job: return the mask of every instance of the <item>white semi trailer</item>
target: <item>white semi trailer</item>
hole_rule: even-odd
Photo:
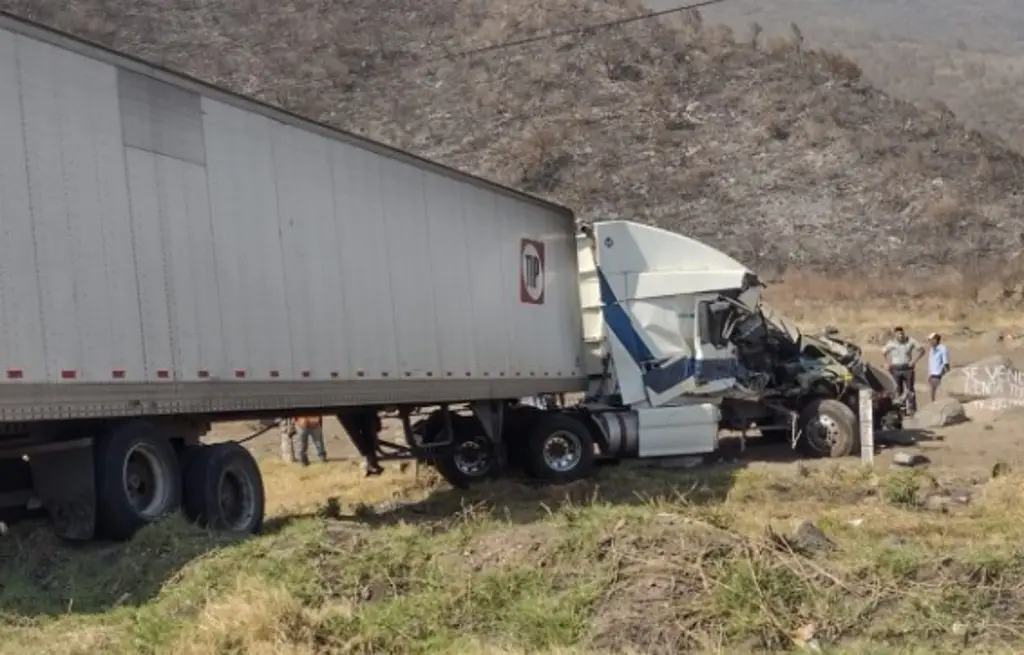
[[[856,424],[841,389],[824,401],[793,400],[743,361],[758,324],[767,345],[780,324],[764,320],[757,277],[733,259],[703,244],[662,230],[626,222],[607,222],[578,234],[572,211],[314,122],[12,16],[0,13],[0,506],[41,503],[68,539],[126,538],[142,525],[179,508],[201,524],[242,532],[257,532],[263,520],[263,485],[256,462],[239,444],[200,444],[212,422],[315,412],[370,416],[397,410],[406,429],[403,445],[376,443],[384,454],[429,460],[458,486],[520,466],[539,477],[564,482],[587,474],[595,459],[707,453],[716,449],[719,428],[753,421],[766,428],[791,415],[854,440]],[[588,392],[582,404],[532,406],[516,399],[572,393]]]

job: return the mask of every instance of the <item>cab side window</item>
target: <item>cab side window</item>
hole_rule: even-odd
[[[734,308],[728,305],[713,307],[713,303],[709,301],[700,301],[698,305],[697,317],[699,328],[699,337],[702,345],[710,345],[717,349],[725,348],[729,341],[722,336],[728,319]]]

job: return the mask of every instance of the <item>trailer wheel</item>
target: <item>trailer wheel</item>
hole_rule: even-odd
[[[101,534],[112,540],[125,540],[132,536],[139,528],[177,510],[181,503],[182,487],[181,467],[176,453],[169,440],[163,436],[150,424],[143,422],[126,423],[96,441],[95,450],[97,525]]]
[[[567,414],[557,412],[553,412],[540,419],[531,432],[528,443],[528,455],[530,472],[537,478],[556,483],[566,483],[581,479],[589,475],[593,468],[595,457],[594,449],[595,445],[592,434],[582,422]]]
[[[484,481],[495,477],[498,469],[496,455],[493,444],[475,418],[453,415],[453,428],[455,432],[450,453],[440,457],[435,462],[435,468],[455,488],[466,489],[473,483]]]
[[[231,441],[219,444],[199,446],[190,454],[184,475],[186,492],[183,504],[183,510],[187,518],[201,527],[243,534],[254,534],[259,532],[262,526],[265,512],[265,495],[261,472],[256,461],[244,447]]]
[[[809,455],[816,457],[830,457],[834,458],[845,457],[853,453],[858,446],[858,424],[856,415],[848,406],[835,399],[817,399],[808,404],[801,413],[800,422],[802,429],[802,437],[800,441],[803,450]]]

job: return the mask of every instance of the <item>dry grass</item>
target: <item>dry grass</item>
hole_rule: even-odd
[[[414,464],[390,465],[388,476],[364,478],[361,474],[359,462],[355,459],[332,462],[329,466],[314,465],[307,468],[299,468],[275,458],[267,458],[261,464],[264,474],[273,484],[268,483],[267,496],[267,511],[273,515],[280,515],[300,513],[330,497],[344,498],[350,503],[405,499],[424,493],[438,484],[437,474],[428,467],[418,467]]]
[[[1020,624],[1024,616],[1024,528],[1013,511],[1024,499],[1024,478],[1002,476],[975,489],[972,503],[942,514],[921,509],[919,501],[936,483],[919,474],[879,474],[836,466],[706,472],[695,476],[660,470],[619,469],[601,472],[596,481],[553,490],[502,483],[463,496],[415,482],[409,472],[356,487],[353,471],[344,466],[298,468],[267,461],[266,472],[278,516],[263,537],[241,541],[218,538],[173,521],[144,530],[131,544],[70,549],[52,542],[45,528],[22,528],[0,543],[0,619],[5,634],[0,653],[312,653],[316,652],[475,653],[771,652],[789,650],[809,640],[834,652],[979,652],[1007,652],[1024,647]],[[408,506],[344,505],[341,520],[318,517],[317,506],[340,489],[365,503],[401,497],[421,500]],[[837,548],[820,552],[784,536],[802,519],[813,519]]]
[[[768,277],[769,285],[765,295],[767,301],[807,328],[835,326],[845,332],[862,338],[897,325],[924,331],[937,330],[946,334],[953,334],[968,328],[973,332],[995,330],[1024,330],[1021,308],[1024,303],[1024,287],[1017,281],[1022,276],[1017,266],[1003,263],[1002,268],[978,266],[974,269],[940,270],[929,276],[908,276],[903,271],[891,269],[872,274],[824,276],[813,272],[792,271]]]

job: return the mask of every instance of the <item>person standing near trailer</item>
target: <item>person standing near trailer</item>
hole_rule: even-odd
[[[304,467],[309,465],[308,453],[309,443],[311,439],[321,462],[326,462],[327,458],[323,436],[323,417],[318,415],[308,415],[295,418],[295,437],[298,441],[297,454],[300,462]]]

